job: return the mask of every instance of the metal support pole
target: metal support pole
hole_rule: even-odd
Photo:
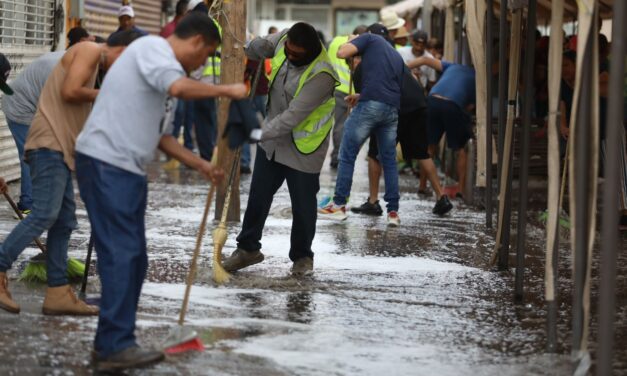
[[[528,5],[526,33],[526,42],[524,66],[524,96],[523,123],[521,128],[522,146],[520,157],[519,194],[519,198],[517,232],[517,249],[515,283],[515,301],[523,302],[523,286],[525,263],[526,231],[527,217],[528,184],[530,131],[532,110],[532,103],[534,98],[533,75],[534,71],[535,51],[536,9],[536,0],[529,0]]]
[[[612,366],[614,339],[615,301],[617,245],[620,244],[618,230],[618,203],[620,168],[620,153],[626,152],[619,147],[623,144],[617,140],[622,137],[620,128],[623,122],[623,81],[627,36],[627,29],[624,21],[627,17],[627,5],[625,1],[614,2],[613,17],[612,44],[612,63],[610,70],[606,132],[606,149],[603,212],[601,231],[601,257],[599,313],[599,345],[597,353],[597,376],[608,376],[612,374]]]
[[[593,67],[592,61],[593,43],[592,36],[585,40],[578,41],[586,44],[582,64],[581,92],[577,113],[575,131],[576,135],[575,140],[574,160],[576,189],[574,198],[576,203],[575,216],[575,243],[574,256],[575,260],[574,269],[573,314],[573,337],[572,348],[573,354],[580,351],[584,332],[584,293],[588,263],[587,251],[589,240],[589,231],[587,221],[590,215],[596,215],[596,213],[590,213],[588,204],[590,187],[589,176],[589,159],[591,150],[590,139],[591,109],[592,100],[591,96]]]
[[[423,4],[422,11],[422,30],[427,31],[428,35],[432,35],[431,25],[432,7],[432,0],[425,0]]]
[[[500,1],[500,8],[499,33],[499,61],[498,92],[498,145],[497,150],[498,156],[497,165],[498,169],[497,180],[497,186],[500,186],[501,169],[503,164],[503,155],[505,131],[507,107],[507,94],[508,76],[507,53],[508,26],[507,23],[507,1]],[[498,197],[499,201],[505,198]]]
[[[462,64],[463,62],[463,10],[460,6],[458,9],[458,16],[457,33],[458,37],[457,42],[457,50],[456,59],[455,59],[457,64]]]
[[[493,22],[494,18],[493,9],[493,0],[487,0],[486,31],[486,58],[487,80],[486,91],[487,95],[486,108],[486,179],[485,197],[486,225],[487,228],[492,228],[493,203],[492,170],[492,128],[493,124],[492,109],[492,97],[493,97],[491,80],[492,76],[493,54]]]

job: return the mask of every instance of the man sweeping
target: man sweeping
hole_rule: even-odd
[[[109,38],[106,45],[87,42],[80,43],[68,50],[53,70],[45,84],[25,144],[25,159],[31,168],[33,211],[11,231],[0,246],[0,281],[6,281],[0,285],[0,308],[13,313],[20,313],[20,307],[12,298],[7,288],[6,272],[21,253],[33,240],[48,229],[46,260],[48,287],[42,310],[45,315],[96,315],[99,308],[85,304],[75,296],[68,282],[67,273],[67,252],[70,235],[76,225],[74,193],[72,179],[75,140],[82,128],[98,92],[94,86],[99,69],[108,70],[122,52],[139,34],[131,31],[118,33]]]
[[[94,347],[95,366],[98,371],[108,371],[141,366],[163,359],[163,352],[139,348],[134,333],[137,307],[148,264],[145,233],[145,213],[147,201],[147,181],[145,165],[152,160],[157,147],[170,156],[195,169],[215,183],[223,177],[223,171],[181,146],[171,134],[174,96],[188,100],[221,96],[240,98],[246,97],[246,85],[211,85],[186,78],[186,74],[200,67],[221,43],[218,29],[207,15],[196,12],[186,15],[176,26],[174,34],[166,39],[155,36],[148,36],[140,39],[128,48],[108,74],[103,84],[97,101],[77,142],[77,178],[82,198],[87,208],[98,257],[98,271],[102,285],[100,313]]]
[[[257,60],[272,58],[267,118],[262,126],[263,135],[257,151],[247,208],[245,213],[241,232],[237,238],[238,248],[223,263],[225,270],[232,272],[263,261],[264,257],[260,250],[262,233],[275,193],[286,180],[290,194],[293,217],[289,257],[293,261],[292,272],[295,276],[312,273],[314,255],[311,248],[316,229],[317,213],[316,195],[319,190],[319,174],[326,156],[333,122],[334,99],[333,93],[338,80],[331,62],[315,30],[311,25],[302,22],[296,24],[287,31],[252,40],[247,50],[248,57]]]

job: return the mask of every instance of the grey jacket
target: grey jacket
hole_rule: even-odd
[[[306,156],[297,150],[292,139],[292,130],[319,106],[332,97],[336,83],[335,79],[330,74],[319,74],[306,83],[296,99],[294,97],[301,76],[308,67],[296,67],[286,61],[278,72],[268,94],[267,117],[262,126],[263,134],[260,145],[265,152],[267,158],[302,172],[318,174],[323,166],[329,144],[328,136],[318,150]],[[261,38],[257,38],[250,42],[246,50],[247,57],[258,61],[265,58],[272,58],[280,50],[279,41],[287,31],[285,31]]]

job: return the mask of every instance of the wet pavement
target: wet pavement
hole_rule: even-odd
[[[211,237],[205,236],[199,279],[193,287],[187,324],[199,332],[207,351],[168,357],[165,363],[127,373],[131,375],[565,375],[573,373],[570,361],[570,258],[565,241],[560,252],[559,323],[559,354],[546,354],[545,313],[543,298],[544,226],[536,220],[538,212],[529,212],[527,269],[524,304],[513,302],[513,270],[498,273],[486,267],[495,241],[493,231],[485,229],[485,213],[457,202],[453,213],[443,218],[430,214],[435,200],[416,196],[417,178],[401,176],[401,228],[387,228],[385,218],[352,215],[343,223],[319,220],[314,246],[315,275],[298,280],[290,276],[289,241],[291,214],[288,191],[284,185],[277,194],[262,239],[265,262],[240,271],[227,286],[216,286],[210,281]],[[208,187],[195,173],[184,168],[164,172],[156,162],[151,168],[147,234],[150,264],[140,303],[137,334],[142,345],[158,345],[176,323],[184,289],[184,280],[192,253]],[[38,249],[28,248],[10,273],[12,294],[23,309],[19,316],[0,311],[0,375],[92,375],[89,359],[97,319],[93,318],[44,317],[40,313],[45,287],[17,282],[18,274]],[[627,256],[623,251],[618,264],[616,374],[627,374]],[[78,200],[80,228],[71,236],[70,255],[79,259],[85,258],[90,229],[83,206]],[[368,197],[365,159],[359,156],[352,193],[353,204],[358,205]],[[0,239],[4,238],[15,224],[7,204],[0,204]],[[321,176],[321,197],[333,191],[334,173],[325,166]],[[224,253],[233,252],[240,224],[232,223]],[[590,348],[595,349],[597,291],[593,288],[593,317]],[[544,191],[539,187],[531,196],[531,207],[543,208]],[[242,179],[242,208],[246,206],[250,175]],[[88,293],[98,295],[98,280],[92,273]],[[599,261],[595,255],[595,285]],[[12,184],[14,198],[19,186]],[[627,243],[623,232],[621,250]],[[514,265],[514,252],[509,265]]]

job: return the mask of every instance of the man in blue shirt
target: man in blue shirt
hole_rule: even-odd
[[[446,133],[447,145],[456,153],[457,161],[457,173],[459,181],[457,197],[462,198],[465,186],[467,156],[464,148],[469,139],[473,138],[471,118],[468,112],[475,108],[475,71],[472,67],[439,60],[423,56],[409,62],[408,66],[413,69],[425,65],[433,68],[442,73],[441,78],[432,89],[428,98],[428,127],[429,151],[432,156],[436,146],[444,133]]]
[[[125,5],[120,7],[118,11],[118,15],[119,27],[116,31],[117,32],[121,31],[132,30],[139,33],[143,35],[148,35],[147,32],[135,26],[135,16],[133,8],[129,5]]]
[[[404,65],[402,58],[386,39],[377,34],[383,26],[379,24],[373,24],[368,28],[368,32],[358,37],[353,37],[338,49],[337,58],[345,59],[360,55],[363,74],[362,89],[358,103],[346,121],[340,151],[338,171],[334,198],[332,202],[319,210],[319,216],[342,220],[346,219],[346,205],[351,189],[355,161],[361,147],[372,133],[376,135],[380,153],[380,162],[384,170],[385,190],[384,198],[387,203],[388,225],[395,226],[401,225],[398,215],[399,203],[398,172],[396,165],[396,146],[398,115],[401,99],[401,87]]]

